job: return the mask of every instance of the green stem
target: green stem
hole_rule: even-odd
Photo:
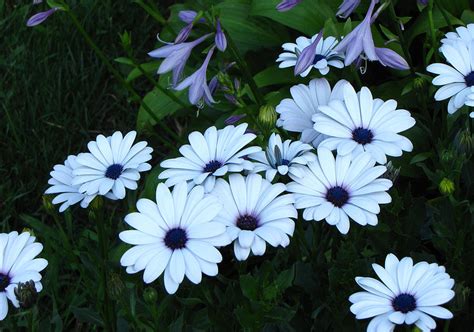
[[[248,67],[246,62],[243,58],[234,42],[229,33],[226,34],[226,35],[230,52],[231,52],[241,70],[244,77],[251,90],[256,102],[259,107],[263,106],[265,103],[263,95],[261,94],[253,77]]]
[[[411,73],[415,76],[416,74],[413,65],[412,59],[409,51],[402,31],[399,22],[399,20],[396,14],[393,2],[393,0],[389,1],[389,14],[391,18],[395,25],[400,44],[405,57],[408,64],[410,68]]]
[[[108,240],[106,230],[105,231],[104,208],[101,201],[96,211],[95,220],[97,231],[99,245],[100,255],[100,270],[101,275],[100,278],[101,285],[103,289],[104,299],[103,305],[104,327],[105,331],[115,331],[115,312],[110,298],[109,289],[107,282],[109,280],[108,271]]]
[[[447,12],[439,2],[439,1],[435,2],[434,2],[440,11],[444,18],[450,29],[450,31],[454,31],[454,28],[447,14]]]
[[[70,9],[66,10],[73,23],[89,45],[105,65],[108,69],[123,86],[131,93],[135,100],[140,101],[140,103],[143,108],[150,116],[156,123],[159,123],[159,119],[148,106],[143,100],[140,95],[136,92],[129,82],[124,79],[118,70],[114,68],[112,64],[101,50],[95,43],[90,36],[85,30],[75,15]],[[172,93],[165,89],[163,92],[169,96],[172,95],[176,98]]]
[[[428,11],[428,16],[430,31],[431,40],[433,53],[437,62],[439,62],[439,56],[437,50],[435,49],[437,45],[436,38],[436,31],[434,25],[433,14],[433,10],[434,0],[429,0]]]

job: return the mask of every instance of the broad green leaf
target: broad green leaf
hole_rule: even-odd
[[[259,289],[257,277],[256,278],[249,274],[245,275],[240,276],[240,285],[244,296],[251,300],[256,300],[258,295],[258,287]]]
[[[301,3],[292,9],[291,12],[280,12],[275,9],[280,0],[268,0],[264,1],[260,0],[252,0],[251,15],[267,17],[277,22],[301,32],[309,36],[311,36],[317,33],[323,28],[328,17],[333,17],[335,20],[335,12],[327,3],[327,1],[320,1],[306,0]]]
[[[220,12],[220,17],[223,28],[228,33],[239,49],[243,53],[251,49],[256,50],[265,47],[270,47],[278,45],[288,38],[285,30],[273,25],[266,24],[260,20],[254,19],[248,15],[251,9],[250,0],[227,0],[215,6]]]
[[[278,68],[278,66],[275,62],[271,67],[265,69],[254,76],[254,80],[259,88],[273,85],[286,84],[295,84],[299,82],[299,79],[293,75],[293,68]]]
[[[160,61],[153,61],[151,62],[145,63],[140,65],[142,70],[147,73],[154,75],[157,70],[159,66]],[[129,83],[130,82],[143,75],[142,71],[138,68],[133,68],[135,69],[131,70],[126,79]],[[133,67],[133,62],[132,65]]]
[[[410,164],[415,164],[423,161],[426,160],[432,156],[432,152],[424,152],[416,155],[411,159]]]

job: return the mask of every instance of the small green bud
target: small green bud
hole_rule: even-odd
[[[415,89],[420,90],[425,86],[426,82],[426,80],[424,78],[420,77],[416,77],[413,82],[413,85]]]
[[[452,194],[455,190],[455,186],[454,182],[447,178],[443,178],[440,183],[439,186],[439,191],[444,195],[448,195]]]
[[[258,121],[263,125],[270,128],[275,126],[277,119],[277,115],[276,111],[274,107],[270,105],[265,105],[260,108],[258,116]]]
[[[45,195],[43,196],[42,197],[42,201],[43,207],[48,214],[55,214],[56,212],[56,210],[53,204],[52,203],[52,199],[53,199],[51,195]]]
[[[468,127],[466,129],[459,131],[456,136],[454,140],[454,144],[456,148],[460,153],[464,153],[469,154],[473,152],[474,144],[474,137],[471,133]]]
[[[143,296],[144,300],[147,304],[152,305],[156,303],[158,298],[158,294],[155,288],[151,287],[147,287],[143,292]]]
[[[26,283],[19,282],[17,287],[15,288],[14,289],[14,293],[19,303],[20,307],[24,309],[28,309],[32,307],[36,302],[37,300],[38,294],[36,290],[34,281],[32,280],[25,282]]]
[[[22,230],[22,233],[27,232],[32,236],[35,236],[35,234],[33,230],[33,229],[28,228],[24,227]]]
[[[111,297],[111,298],[116,300],[119,299],[119,298],[122,293],[125,286],[122,280],[121,279],[119,274],[112,272],[109,276],[110,282],[108,283],[109,289],[109,293]]]
[[[455,153],[453,151],[449,150],[445,150],[441,152],[441,161],[448,163],[454,160],[455,158]]]

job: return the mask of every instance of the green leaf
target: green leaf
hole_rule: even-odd
[[[242,292],[246,298],[253,300],[256,300],[258,295],[258,281],[256,278],[249,274],[245,275],[240,276],[240,284]]]
[[[294,278],[295,278],[295,265],[293,265],[291,269],[285,270],[281,272],[280,272],[275,282],[279,289],[283,291],[292,286]]]
[[[159,66],[160,62],[158,61],[152,61],[152,62],[141,64],[140,66],[143,71],[149,74],[155,74]],[[134,68],[133,71],[132,69],[126,79],[129,83],[130,82],[143,75],[142,71],[138,68]],[[133,64],[132,62],[132,66],[134,66]]]
[[[264,1],[260,0],[252,0],[251,15],[260,16],[264,16],[284,25],[299,31],[309,36],[311,36],[319,32],[323,27],[327,18],[330,17],[335,17],[335,11],[326,2],[320,1],[304,1],[292,9],[290,14],[286,12],[280,12],[275,9],[280,0],[268,0]]]
[[[293,75],[293,68],[278,68],[275,64],[270,67],[265,69],[254,76],[254,80],[259,88],[273,85],[286,84],[295,84],[299,82],[299,79]]]
[[[416,155],[411,159],[410,164],[415,164],[423,161],[428,159],[432,156],[432,152],[424,152]]]
[[[227,0],[215,6],[220,12],[220,19],[224,30],[228,33],[239,49],[243,53],[251,49],[256,50],[265,47],[270,47],[280,45],[284,39],[288,39],[286,31],[280,27],[261,23],[261,20],[254,20],[249,15],[251,9],[250,0]]]
[[[103,322],[98,313],[88,308],[82,308],[74,307],[73,306],[72,311],[77,320],[88,323],[100,326],[103,326]]]
[[[124,57],[119,57],[114,59],[115,62],[131,66],[134,66],[133,62],[130,58]]]

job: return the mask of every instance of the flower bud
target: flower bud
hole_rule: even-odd
[[[187,25],[187,26],[180,30],[180,31],[176,37],[174,43],[174,44],[178,44],[186,41],[189,36],[191,32],[193,27],[193,23],[191,23]]]
[[[121,279],[119,274],[112,272],[111,272],[109,276],[109,280],[108,284],[110,297],[115,300],[119,299],[125,287],[124,283]]]
[[[20,307],[24,309],[28,309],[32,307],[36,303],[38,295],[35,285],[34,280],[30,280],[24,283],[19,282],[17,287],[14,288],[14,293],[19,303]]]
[[[39,25],[48,19],[48,17],[55,13],[58,9],[59,8],[53,8],[46,11],[38,13],[29,18],[26,24],[27,27],[33,27]]]
[[[48,214],[55,214],[56,212],[56,210],[53,205],[52,202],[53,197],[50,195],[46,195],[42,196],[42,203],[43,207]]]
[[[151,287],[147,287],[143,292],[143,296],[144,300],[147,304],[152,305],[156,303],[158,298],[158,294],[155,288]]]
[[[275,126],[277,119],[277,115],[276,111],[274,107],[270,105],[265,105],[260,108],[258,116],[258,121],[263,125],[267,127],[271,127]]]
[[[237,115],[233,115],[227,118],[224,122],[224,124],[228,125],[232,125],[236,123],[242,119],[247,115],[245,114],[239,114]]]
[[[451,180],[447,178],[443,178],[440,183],[439,186],[439,191],[444,195],[451,195],[455,190],[455,184]]]
[[[219,19],[217,19],[217,24],[215,38],[215,43],[219,51],[223,52],[226,50],[227,46],[227,40],[221,26]]]
[[[321,39],[322,37],[323,31],[321,30],[313,42],[302,50],[301,54],[297,58],[294,70],[294,75],[297,76],[303,73],[309,68],[313,65],[313,63],[316,53],[316,49],[317,45]]]

